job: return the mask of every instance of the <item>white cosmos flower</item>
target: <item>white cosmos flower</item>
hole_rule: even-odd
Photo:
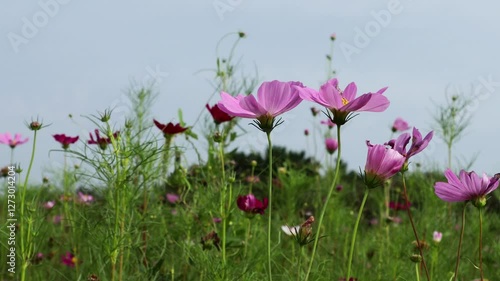
[[[286,225],[282,226],[281,227],[282,230],[286,235],[291,236],[297,236],[299,234],[300,226],[296,226],[290,227]]]

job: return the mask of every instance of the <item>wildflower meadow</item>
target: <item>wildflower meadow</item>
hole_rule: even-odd
[[[0,193],[0,280],[41,281],[85,280],[102,281],[149,280],[163,281],[212,280],[237,280],[432,281],[500,280],[500,198],[497,191],[500,176],[495,169],[477,172],[451,162],[453,149],[467,125],[458,115],[470,100],[462,96],[453,96],[448,104],[437,106],[433,129],[412,125],[412,116],[393,116],[394,124],[381,124],[370,131],[373,137],[354,144],[367,156],[363,166],[347,169],[351,156],[343,151],[343,135],[352,128],[348,125],[359,121],[358,115],[382,116],[391,105],[391,79],[383,80],[384,87],[366,92],[357,90],[364,80],[346,81],[333,70],[332,55],[327,56],[328,69],[327,78],[317,85],[307,85],[300,81],[261,80],[250,75],[236,80],[234,52],[245,33],[237,32],[223,38],[235,42],[230,54],[216,58],[213,80],[215,91],[213,101],[202,108],[202,126],[194,126],[184,121],[191,112],[181,109],[177,112],[151,112],[158,94],[152,84],[133,87],[128,96],[130,106],[124,121],[117,121],[114,107],[101,108],[80,117],[70,117],[86,127],[89,134],[77,135],[52,131],[50,121],[27,116],[26,126],[15,132],[0,132],[0,149],[8,151],[10,159],[1,159],[2,189]],[[274,137],[287,133],[277,129],[289,122],[285,117],[299,106],[310,107],[308,114],[298,118],[310,119],[315,128],[302,128],[289,124],[287,129],[301,132],[311,151],[315,145],[323,157],[313,157],[309,152],[273,144]],[[46,153],[64,156],[62,166],[38,183],[30,171],[39,161],[35,155],[40,138],[52,139],[54,148]],[[414,160],[439,138],[448,148],[448,165],[436,166]],[[258,151],[247,151],[240,140],[257,137],[265,139]],[[29,163],[20,163],[15,156],[20,146],[32,152]],[[332,46],[337,38],[333,33],[328,38]],[[186,157],[187,151],[194,152],[195,157]]]

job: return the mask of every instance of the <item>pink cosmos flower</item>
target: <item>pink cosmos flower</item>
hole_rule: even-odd
[[[86,204],[89,204],[94,201],[94,197],[92,195],[81,193],[83,192],[78,192],[78,196],[79,202]]]
[[[401,118],[399,116],[394,122],[394,123],[391,129],[393,133],[398,132],[402,132],[407,130],[410,128],[407,122]]]
[[[44,203],[43,206],[46,209],[52,209],[55,205],[55,201],[48,201]]]
[[[330,128],[328,129],[331,129],[336,125],[329,119],[325,120],[320,121],[321,124],[326,125]]]
[[[10,133],[6,132],[8,133],[0,134],[0,143],[9,145],[12,149],[16,147],[18,145],[26,143],[29,139],[28,138],[22,139],[20,134],[15,134],[13,138]]]
[[[256,119],[257,126],[263,131],[268,133],[282,122],[275,123],[275,117],[296,107],[302,101],[297,90],[303,87],[302,83],[298,82],[282,82],[274,80],[270,82],[264,82],[259,88],[257,94],[257,99],[252,95],[245,96],[240,94],[234,97],[227,93],[221,91],[221,99],[218,103],[218,107],[223,111],[232,116]]]
[[[434,231],[433,234],[433,241],[437,243],[441,242],[442,238],[442,233],[437,231]]]
[[[433,131],[429,132],[423,139],[419,130],[414,127],[413,130],[413,138],[407,133],[402,134],[396,139],[391,140],[386,144],[398,151],[401,155],[405,156],[407,162],[410,157],[415,155],[419,153],[427,147],[433,136]],[[406,147],[410,140],[410,137],[412,141],[410,148],[407,152]]]
[[[402,167],[405,162],[405,157],[403,156],[397,151],[391,148],[389,148],[383,145],[371,145],[367,140],[368,150],[368,154],[366,163],[365,168],[364,181],[368,188],[374,188],[379,186],[383,186],[385,181],[393,176],[400,171]]]
[[[499,177],[489,177],[485,174],[480,178],[474,171],[470,172],[466,172],[465,170],[461,170],[458,177],[449,168],[443,173],[449,182],[437,182],[434,187],[435,189],[435,194],[441,199],[448,202],[472,201],[478,207],[484,206],[486,202],[486,196],[497,188],[499,184]]]
[[[253,194],[247,194],[249,195],[242,196],[238,196],[237,201],[237,205],[239,209],[247,213],[254,214],[258,214],[256,213],[263,215],[266,208],[267,208],[268,204],[268,200],[269,199],[265,198],[261,201],[256,198]]]
[[[354,82],[350,83],[343,91],[339,88],[337,78],[331,79],[321,86],[319,91],[306,87],[294,87],[299,91],[301,99],[312,101],[328,108],[333,114],[330,118],[332,122],[338,125],[343,125],[353,117],[351,113],[356,112],[368,111],[369,112],[381,112],[388,108],[390,102],[385,96],[381,95],[386,91],[387,87],[381,89],[375,93],[366,93],[356,98],[357,87]]]
[[[329,154],[332,154],[337,150],[338,146],[338,141],[333,138],[326,138],[325,143],[326,148]]]
[[[173,193],[167,193],[166,195],[167,201],[168,201],[173,204],[177,203],[179,200],[179,196],[177,194]]]

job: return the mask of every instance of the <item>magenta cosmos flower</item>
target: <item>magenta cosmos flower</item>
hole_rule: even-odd
[[[374,188],[379,186],[383,186],[385,181],[393,176],[400,171],[405,161],[405,157],[401,155],[398,151],[383,145],[372,145],[367,141],[368,148],[368,152],[367,159],[365,167],[364,180],[368,188]]]
[[[485,174],[480,178],[474,171],[468,172],[461,170],[458,178],[449,168],[444,173],[444,174],[448,182],[436,182],[435,187],[435,194],[441,199],[448,202],[473,201],[474,205],[481,208],[486,202],[486,195],[497,189],[499,184],[498,177],[489,177]]]
[[[154,119],[153,118],[154,123],[158,129],[160,129],[163,133],[165,137],[168,137],[177,134],[181,133],[187,130],[189,128],[182,127],[179,123],[174,125],[173,123],[163,124]]]
[[[407,130],[410,128],[407,122],[403,119],[399,117],[394,121],[392,128],[391,129],[393,133],[398,132],[402,132]]]
[[[337,150],[338,146],[338,142],[333,138],[326,138],[325,143],[326,149],[330,155],[331,154],[332,154]]]
[[[78,259],[70,252],[66,252],[66,254],[61,257],[61,263],[69,267],[74,267],[78,261]]]
[[[54,137],[54,138],[57,142],[61,143],[63,149],[65,149],[69,148],[69,145],[72,144],[76,143],[77,140],[78,142],[79,136],[73,137],[66,136],[65,134],[56,134],[52,136]]]
[[[259,87],[256,98],[252,95],[245,96],[240,94],[234,97],[227,93],[221,91],[221,99],[218,103],[218,107],[223,111],[232,116],[246,118],[256,119],[257,126],[263,131],[268,133],[282,122],[279,121],[275,123],[275,117],[296,107],[302,101],[297,90],[303,87],[302,83],[298,82],[282,82],[276,81],[265,82]]]
[[[95,132],[95,140],[94,138],[91,132],[90,134],[89,132],[90,140],[88,140],[88,144],[97,144],[103,150],[104,150],[108,147],[106,146],[111,143],[111,139],[108,137],[101,137],[98,129],[95,129],[94,134]],[[115,139],[118,137],[119,131],[118,131],[112,134]]]
[[[419,130],[414,127],[413,130],[413,137],[411,137],[409,133],[405,133],[400,135],[397,139],[394,139],[388,142],[387,145],[396,150],[407,159],[406,160],[407,162],[410,157],[419,153],[427,147],[433,136],[433,131],[429,132],[423,139]],[[411,139],[412,143],[408,151],[406,151],[406,147],[410,140]]]
[[[319,91],[305,87],[294,87],[299,91],[301,99],[312,101],[324,106],[330,110],[333,116],[329,116],[333,123],[339,125],[343,125],[353,117],[351,113],[356,112],[368,111],[369,112],[381,112],[388,108],[390,102],[385,96],[381,95],[386,91],[387,87],[381,89],[375,93],[366,93],[356,98],[357,91],[357,87],[354,82],[350,83],[343,91],[339,88],[337,78],[331,79],[321,86]]]
[[[267,208],[268,204],[268,200],[269,199],[265,198],[261,201],[256,198],[253,194],[247,194],[249,195],[242,196],[238,196],[237,201],[237,205],[239,209],[247,213],[252,214],[258,214],[256,213],[263,215],[266,208]]]
[[[231,121],[234,117],[231,116],[225,112],[221,110],[217,104],[213,105],[215,106],[210,107],[209,104],[205,104],[207,109],[210,113],[216,125],[221,124],[221,123]]]
[[[10,133],[6,132],[8,133],[0,134],[0,143],[9,145],[11,148],[15,148],[18,145],[26,143],[28,140],[28,138],[22,139],[21,135],[19,134],[15,134],[13,138]]]

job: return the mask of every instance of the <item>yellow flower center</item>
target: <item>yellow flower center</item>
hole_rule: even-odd
[[[348,104],[349,102],[346,98],[342,97],[342,103],[344,106]]]

